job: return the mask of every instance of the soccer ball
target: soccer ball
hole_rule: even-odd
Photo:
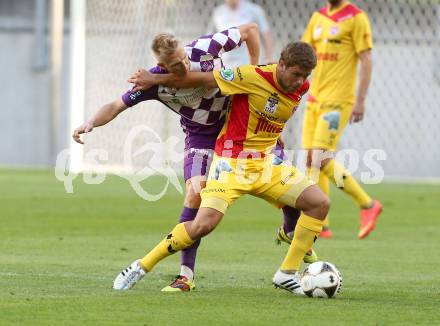
[[[342,285],[342,275],[339,271],[332,263],[319,261],[311,264],[306,268],[301,279],[301,285],[303,290],[306,295],[310,297],[329,298],[336,296],[340,292]]]

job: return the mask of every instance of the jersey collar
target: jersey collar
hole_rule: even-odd
[[[350,3],[349,1],[345,1],[340,7],[335,9],[336,10],[331,11],[329,5],[325,7],[326,13],[328,16],[332,16],[336,14],[346,8]]]

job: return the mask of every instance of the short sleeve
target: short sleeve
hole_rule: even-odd
[[[121,98],[127,107],[131,107],[143,101],[154,100],[158,98],[157,92],[158,90],[158,86],[154,86],[146,90],[140,91],[133,91],[134,87],[123,94]],[[161,67],[157,66],[148,70],[154,74],[164,74],[168,72]]]
[[[213,71],[214,77],[221,92],[223,96],[238,94],[247,94],[252,93],[254,87],[253,87],[256,77],[255,66],[249,65],[244,65],[232,69],[228,68],[223,68],[221,71]]]
[[[310,20],[303,35],[301,40],[313,46],[313,31],[314,27],[315,13],[310,19]]]
[[[372,35],[370,23],[367,15],[363,12],[355,16],[353,29],[352,34],[353,41],[356,53],[360,53],[361,52],[372,48],[373,46]]]

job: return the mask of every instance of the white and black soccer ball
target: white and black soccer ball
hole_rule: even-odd
[[[326,298],[330,298],[334,297],[341,291],[342,283],[342,275],[339,271],[332,263],[319,261],[311,264],[306,268],[301,279],[301,285],[304,292],[307,296],[311,297]]]

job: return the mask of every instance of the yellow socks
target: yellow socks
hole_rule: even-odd
[[[372,200],[359,184],[344,167],[332,159],[329,163],[324,166],[322,170],[333,183],[340,189],[352,197],[358,204],[362,208],[367,208],[372,202]]]
[[[281,266],[281,271],[298,271],[305,254],[312,246],[322,229],[323,225],[323,221],[310,217],[306,215],[302,214],[298,221],[294,232],[294,236],[288,251],[283,262]]]
[[[151,271],[156,264],[163,259],[169,256],[178,251],[186,248],[192,245],[195,241],[191,239],[187,232],[185,228],[184,223],[180,223],[169,233],[165,239],[164,239],[153,249],[144,257],[140,260],[140,264],[142,268],[146,271]]]

